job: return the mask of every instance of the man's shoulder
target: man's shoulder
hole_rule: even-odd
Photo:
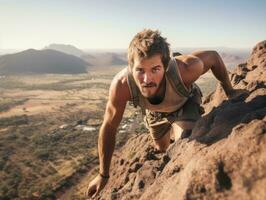
[[[190,87],[191,84],[197,80],[202,73],[203,69],[203,63],[201,59],[196,56],[192,55],[181,55],[175,57],[177,63],[177,67],[180,73],[180,75],[184,83],[187,87]]]
[[[128,71],[127,67],[125,67],[119,71],[114,77],[113,80],[124,82],[125,80],[126,82]]]
[[[115,96],[120,98],[121,97],[126,100],[129,101],[130,99],[130,92],[128,83],[127,78],[128,80],[128,72],[127,67],[125,67],[115,75],[111,83],[110,90],[110,96],[116,95]]]
[[[126,66],[125,68],[124,68],[117,73],[114,77],[111,84],[116,86],[117,87],[119,88],[117,89],[126,89],[128,86],[128,80],[127,82],[128,76],[128,71]]]
[[[182,65],[188,67],[195,64],[196,63],[201,62],[201,59],[196,56],[189,54],[185,55],[183,55],[175,56],[175,58],[177,62],[177,63],[182,64],[184,64]]]

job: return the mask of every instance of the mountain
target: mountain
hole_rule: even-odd
[[[83,51],[79,49],[72,45],[58,44],[51,44],[47,46],[43,49],[50,49],[62,52],[68,54],[73,55],[79,57],[81,57],[84,53]]]
[[[138,134],[132,138],[119,150],[115,152],[111,166],[110,179],[103,191],[99,195],[98,199],[133,199],[148,200],[152,199],[161,200],[173,200],[177,199],[186,200],[207,199],[205,200],[234,199],[259,200],[266,199],[266,128],[266,40],[259,43],[254,47],[251,55],[246,62],[238,65],[230,75],[231,81],[235,89],[244,89],[249,92],[228,100],[220,86],[211,94],[205,98],[203,105],[206,111],[202,118],[197,121],[190,137],[185,139],[181,139],[171,144],[166,153],[160,153],[154,149],[152,140],[148,134]]]
[[[108,52],[104,52],[102,53],[93,53],[87,54],[82,56],[83,59],[89,63],[96,66],[102,66],[127,65],[127,60],[126,53],[120,53]]]
[[[89,63],[95,66],[110,66],[127,65],[127,54],[125,49],[100,50],[94,49],[83,51],[72,45],[58,44],[50,44],[43,49],[50,49],[58,51],[79,57],[83,59]],[[206,48],[208,47],[196,48],[191,48],[181,47],[179,48],[174,48],[172,52],[179,52],[183,54],[190,54],[194,51],[201,50],[215,50],[219,52],[228,69],[230,70],[237,64],[245,61],[249,55],[249,49],[241,49],[221,47],[214,47]],[[0,50],[0,55],[9,52],[8,50]],[[12,53],[15,52],[10,51]]]
[[[127,65],[127,55],[126,51],[116,52],[96,52],[90,51],[92,52],[83,55],[82,58],[93,65],[98,66],[102,66],[121,65]],[[243,62],[247,59],[249,55],[249,51],[246,49],[242,49],[220,48],[214,49],[215,50],[217,50],[221,56],[227,67],[230,70],[234,67],[239,63]],[[190,54],[194,51],[201,50],[211,50],[214,48],[181,48],[179,49],[174,49],[173,53],[174,52],[179,52],[183,54]]]
[[[38,50],[30,49],[18,53],[6,55],[0,57],[0,74],[4,74],[6,75],[10,74],[31,73],[46,73],[67,74],[87,73],[87,68],[89,64],[83,60],[75,56],[67,54],[57,51],[48,49],[46,50]]]

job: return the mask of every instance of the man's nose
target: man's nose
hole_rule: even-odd
[[[150,73],[145,73],[144,76],[144,80],[142,80],[146,83],[150,83],[151,81],[151,77]]]

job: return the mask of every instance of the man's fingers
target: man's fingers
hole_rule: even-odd
[[[92,197],[93,198],[95,198],[98,194],[100,190],[100,189],[101,188],[97,187],[96,191]]]
[[[103,187],[99,186],[96,188],[96,191],[92,197],[93,198],[94,198],[99,194]]]
[[[97,196],[104,187],[106,185],[107,181],[108,180],[101,179],[98,177],[96,177],[89,185],[87,189],[86,196],[93,199]]]
[[[86,196],[91,197],[95,194],[97,190],[96,187],[97,186],[89,186],[87,190]]]

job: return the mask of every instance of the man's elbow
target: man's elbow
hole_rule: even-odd
[[[215,50],[212,50],[211,52],[212,56],[216,57],[220,57],[219,53]]]
[[[221,58],[219,54],[216,50],[211,50],[207,51],[208,53],[207,59],[208,58],[205,64],[204,65],[204,73],[210,69],[211,68],[217,65],[217,63],[221,61]]]

